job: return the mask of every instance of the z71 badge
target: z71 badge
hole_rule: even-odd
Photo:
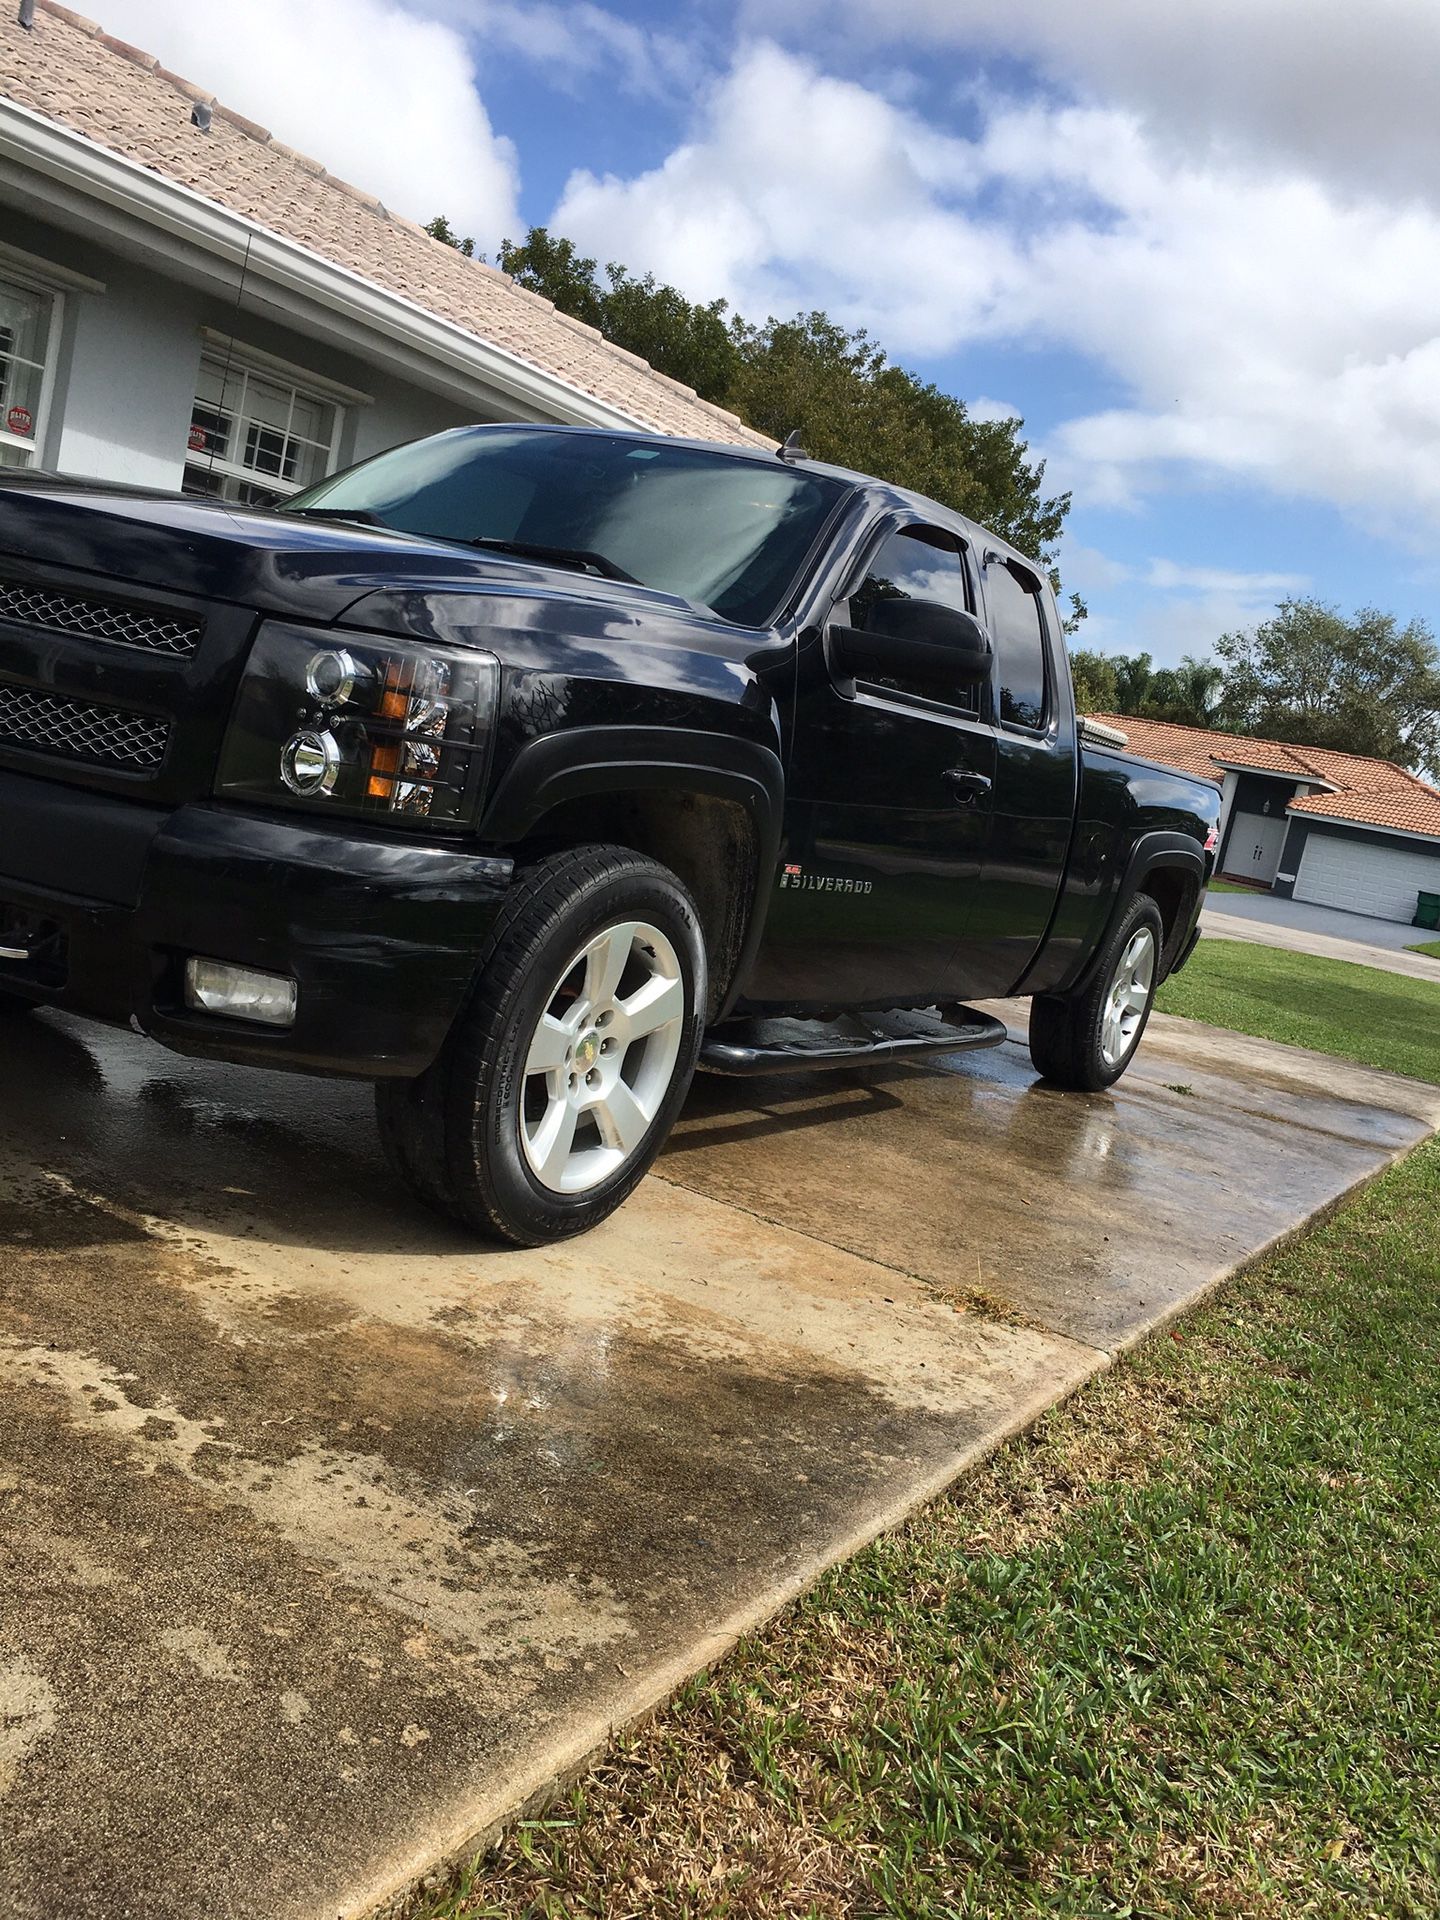
[[[851,894],[869,894],[873,889],[873,882],[830,875],[806,874],[800,865],[786,864],[782,869],[780,888]]]

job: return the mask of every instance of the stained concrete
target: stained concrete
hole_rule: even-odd
[[[1117,1093],[1085,1099],[1039,1089],[1020,1050],[806,1082],[700,1082],[655,1178],[598,1234],[543,1253],[489,1253],[411,1205],[379,1163],[365,1090],[182,1062],[136,1039],[48,1017],[0,1026],[0,1915],[175,1919],[360,1914],[469,1841],[787,1598],[1232,1266],[1440,1124],[1440,1092],[1178,1023],[1160,1023]]]

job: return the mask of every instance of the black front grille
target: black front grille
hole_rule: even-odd
[[[7,745],[72,761],[150,773],[162,766],[169,738],[169,722],[153,716],[70,700],[27,688],[0,685],[0,746]]]
[[[0,578],[0,620],[183,659],[196,653],[202,630],[199,620]]]

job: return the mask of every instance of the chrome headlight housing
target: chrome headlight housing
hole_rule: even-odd
[[[216,789],[218,795],[316,809],[399,825],[464,826],[474,823],[482,791],[498,693],[499,663],[492,654],[460,648],[266,622],[253,643],[223,746]]]

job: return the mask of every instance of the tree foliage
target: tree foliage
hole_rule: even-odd
[[[779,441],[795,430],[813,458],[863,471],[923,493],[985,524],[1033,557],[1051,561],[1069,506],[1069,495],[1044,495],[1044,462],[1030,462],[1019,419],[976,422],[960,400],[894,364],[864,330],[848,330],[818,311],[753,325],[730,313],[723,299],[700,305],[648,274],[639,279],[614,262],[601,271],[567,239],[532,227],[523,242],[503,242],[497,261],[514,278],[607,337]],[[1072,598],[1073,619],[1083,618],[1083,608]]]
[[[1289,599],[1279,604],[1273,617],[1252,631],[1222,635],[1216,647],[1224,672],[1223,723],[1238,731],[1390,759],[1413,769],[1440,769],[1440,650],[1424,621],[1412,620],[1402,628],[1395,615],[1365,607],[1347,619],[1332,606],[1314,599]]]
[[[608,339],[643,358],[669,376],[693,388],[703,398],[726,405],[737,374],[740,354],[733,324],[722,299],[703,306],[689,301],[677,289],[657,282],[652,274],[639,278],[612,262],[601,279],[595,260],[581,255],[571,241],[535,226],[522,243],[502,241],[497,264],[521,284],[551,300],[558,309],[598,329]]]
[[[461,237],[442,213],[427,223],[424,230],[438,241],[453,248],[466,257],[475,257],[476,248],[473,236]]]
[[[1394,615],[1364,608],[1349,618],[1314,598],[1282,601],[1272,618],[1249,631],[1220,636],[1214,660],[1186,656],[1178,667],[1156,669],[1148,652],[1127,656],[1078,649],[1071,655],[1077,702],[1083,712],[1112,712],[1390,759],[1415,771],[1440,773],[1440,650],[1425,623],[1414,619],[1402,628]]]
[[[1082,713],[1113,713],[1121,711],[1115,663],[1113,658],[1098,651],[1086,649],[1072,649],[1069,655],[1077,709]]]
[[[1178,667],[1156,669],[1151,654],[1122,655],[1078,650],[1070,656],[1080,711],[1115,713],[1201,727],[1219,726],[1225,674],[1216,662],[1185,656]]]

